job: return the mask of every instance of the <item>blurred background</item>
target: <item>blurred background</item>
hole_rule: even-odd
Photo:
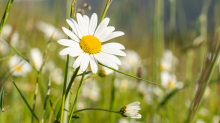
[[[220,43],[219,38],[220,30],[219,26],[220,22],[220,0],[118,0],[113,0],[106,14],[110,19],[109,26],[115,26],[116,30],[125,32],[124,36],[112,40],[109,42],[118,42],[125,46],[126,57],[120,57],[122,64],[119,70],[162,85],[166,88],[164,88],[117,73],[115,77],[115,100],[113,110],[119,110],[124,106],[132,102],[138,101],[140,102],[142,118],[137,120],[123,117],[117,114],[112,114],[111,118],[111,122],[120,123],[137,123],[142,122],[151,123],[182,123],[187,119],[190,105],[198,88],[198,78],[206,61],[215,55],[215,51]],[[22,70],[13,68],[17,63],[22,62],[22,59],[16,58],[16,54],[3,39],[6,39],[34,65],[39,70],[47,44],[51,40],[47,50],[47,58],[39,82],[39,92],[37,97],[36,112],[37,116],[41,119],[43,110],[43,105],[46,95],[49,78],[51,79],[51,89],[44,118],[46,123],[54,121],[55,115],[51,107],[57,112],[61,102],[66,56],[60,56],[59,53],[64,47],[57,43],[57,40],[67,37],[60,28],[68,26],[65,20],[69,18],[70,6],[72,1],[54,0],[14,0],[10,10],[6,24],[3,28],[0,41],[0,88],[4,87],[5,94],[3,102],[3,111],[0,115],[0,123],[27,123],[31,121],[31,114],[27,107],[12,83],[10,78],[13,78],[30,105],[33,105],[34,92],[37,75],[36,71],[25,63],[20,64]],[[99,72],[96,74],[88,74],[82,88],[76,107],[77,110],[92,107],[109,109],[111,96],[111,83],[114,72],[99,65]],[[220,60],[219,60],[211,80],[207,86],[202,100],[194,121],[196,123],[219,123],[220,119],[219,97],[220,81]],[[90,17],[93,13],[97,13],[100,19],[106,4],[107,0],[78,0],[76,6],[76,11],[82,14],[86,14]],[[106,123],[110,121],[110,115],[108,112],[94,111],[87,111],[77,114],[81,117],[72,121],[78,123]],[[78,76],[76,81],[72,88],[69,101],[70,105],[73,103],[80,79]],[[8,1],[6,0],[0,0],[0,17],[2,17]]]

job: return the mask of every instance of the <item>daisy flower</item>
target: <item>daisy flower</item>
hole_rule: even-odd
[[[12,56],[9,61],[9,66],[11,70],[9,71],[13,74],[11,75],[18,76],[22,76],[28,73],[31,69],[31,68],[30,64],[21,58],[22,57],[16,56]]]
[[[170,89],[175,89],[175,88],[179,89],[183,88],[184,85],[183,82],[178,82],[176,78],[175,74],[172,74],[166,71],[162,71],[161,74],[161,84],[165,87],[169,88]]]
[[[140,106],[140,102],[136,101],[136,102],[131,103],[123,107],[120,111],[121,113],[122,111],[122,116],[129,117],[136,119],[139,119],[143,116],[137,112],[142,109],[140,108],[139,104]]]
[[[108,18],[103,19],[103,20],[97,27],[98,18],[96,13],[93,14],[90,19],[87,15],[82,15],[78,13],[76,15],[78,23],[74,20],[75,19],[70,18],[66,20],[68,24],[69,24],[73,31],[71,31],[64,27],[62,28],[63,30],[71,39],[62,39],[58,40],[58,43],[65,46],[69,46],[63,50],[58,54],[63,55],[68,55],[68,54],[73,57],[78,57],[75,61],[73,65],[73,68],[77,68],[80,66],[80,71],[85,71],[90,63],[91,69],[93,73],[96,73],[98,69],[98,62],[115,69],[118,69],[118,65],[121,65],[121,61],[114,55],[122,56],[126,56],[126,54],[120,49],[125,49],[124,46],[118,43],[112,43],[102,44],[105,42],[114,38],[124,35],[124,33],[120,31],[118,31],[112,32],[116,29],[112,26],[108,26],[110,19]]]
[[[30,52],[31,56],[32,59],[34,64],[38,71],[39,69],[40,71],[40,68],[43,62],[43,57],[39,49],[37,48],[32,48]]]

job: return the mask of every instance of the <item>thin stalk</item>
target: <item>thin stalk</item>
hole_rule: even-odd
[[[161,85],[154,82],[143,79],[129,74],[123,72],[115,69],[111,67],[106,66],[100,63],[97,64],[99,64],[110,69],[122,74],[126,75],[133,78],[147,82],[153,84],[163,87],[165,87]]]
[[[102,15],[101,22],[103,20],[110,5],[113,0],[108,0],[106,4],[105,8]]]
[[[114,106],[115,94],[115,84],[114,86],[115,78],[115,71],[112,78],[111,87],[111,97],[110,106],[110,110],[113,110]],[[114,123],[114,116],[110,114],[110,123]]]
[[[106,109],[96,108],[86,108],[84,109],[78,110],[72,113],[74,114],[82,111],[91,110],[96,110],[109,112],[122,114],[121,113],[120,111],[115,111]]]
[[[66,93],[67,76],[68,74],[69,58],[69,55],[67,55],[66,67],[65,74],[64,82],[63,91],[62,101],[61,108],[61,117],[60,122],[62,123],[63,121],[63,117],[64,107],[66,95],[65,91]],[[57,120],[59,120],[58,118]]]
[[[1,32],[4,25],[7,19],[8,15],[11,5],[12,4],[14,0],[9,0],[6,8],[3,16],[0,24],[0,34],[1,36]]]
[[[44,106],[43,114],[41,122],[43,123],[44,121],[44,117],[46,109],[47,101],[50,94],[50,92],[51,80],[49,80],[47,91],[47,94],[45,99]]]
[[[201,104],[201,101],[207,86],[210,81],[214,71],[216,64],[218,60],[218,58],[220,55],[220,44],[216,53],[212,58],[211,63],[209,62],[207,62],[206,66],[204,68],[199,79],[198,84],[199,84],[197,92],[193,101],[191,104],[191,105],[186,123],[190,123],[193,122],[195,115],[197,112]]]
[[[47,44],[44,51],[43,57],[43,61],[41,66],[38,72],[37,73],[37,77],[35,87],[34,101],[33,106],[33,111],[35,111],[36,102],[38,91],[39,82],[40,76],[42,72],[42,70],[45,64],[46,60],[46,56],[48,47],[49,47],[52,40],[52,38],[54,34],[54,32]],[[31,122],[33,123],[33,114],[32,117],[32,121]]]
[[[84,72],[81,79],[77,92],[74,103],[72,107],[72,109],[69,120],[69,123],[71,123],[71,121],[74,111],[78,97],[83,83],[84,78],[86,71],[84,71]]]

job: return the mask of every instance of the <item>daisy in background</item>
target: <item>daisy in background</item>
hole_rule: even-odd
[[[99,72],[99,76],[104,77],[113,73],[114,71],[106,67],[102,67]]]
[[[138,67],[142,66],[141,65],[141,59],[138,53],[132,50],[127,50],[125,51],[126,55],[126,56],[121,59],[123,66],[122,64],[121,68],[127,71],[132,69],[136,69],[137,71]]]
[[[172,90],[173,89],[177,89],[175,88],[179,89],[183,88],[184,85],[183,82],[177,82],[176,76],[175,75],[170,73],[166,71],[162,71],[161,74],[161,83],[164,87],[168,87],[167,88]]]
[[[23,76],[27,74],[27,73],[31,71],[31,67],[29,63],[21,58],[20,56],[12,56],[9,61],[10,73],[11,71],[12,75],[17,76]]]
[[[10,39],[10,42],[13,47],[17,47],[19,42],[19,34],[11,25],[7,24],[5,24],[2,30],[1,35],[2,37],[8,40]]]
[[[39,49],[37,48],[32,48],[30,52],[31,56],[32,59],[35,66],[37,70],[40,70],[40,68],[43,62],[43,57]]]
[[[1,36],[0,38],[0,57],[2,55],[6,55],[9,51],[10,48],[9,47],[6,41],[4,41],[4,38],[3,40]]]
[[[48,23],[42,21],[38,21],[36,25],[37,29],[41,31],[45,34],[45,38],[48,40],[49,39],[52,37],[52,39],[57,40],[61,38],[64,38],[65,36],[62,31],[58,29],[52,25]]]
[[[73,68],[77,68],[80,66],[80,71],[85,71],[90,63],[90,66],[93,73],[96,73],[98,69],[98,62],[115,69],[118,69],[118,65],[121,65],[121,61],[114,55],[123,56],[127,55],[120,49],[125,49],[124,46],[118,43],[110,43],[102,44],[105,42],[114,38],[124,35],[124,33],[120,31],[118,31],[112,32],[116,29],[112,26],[108,26],[110,19],[108,18],[103,19],[103,20],[97,27],[98,18],[96,13],[93,14],[90,19],[87,15],[82,15],[78,13],[76,15],[78,23],[73,19],[71,18],[67,19],[67,23],[69,24],[73,31],[73,32],[64,27],[63,26],[63,31],[72,39],[62,39],[58,40],[58,43],[65,46],[69,46],[63,50],[58,54],[63,55],[68,55],[68,54],[73,57],[78,57],[75,61],[73,65]]]
[[[163,56],[161,60],[160,61],[160,67],[162,71],[170,71],[175,70],[175,65],[177,64],[178,60],[173,54],[172,51],[168,50],[165,50],[163,54]]]

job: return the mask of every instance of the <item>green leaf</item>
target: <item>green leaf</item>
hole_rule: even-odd
[[[1,113],[3,108],[3,104],[4,92],[4,88],[2,88],[0,92],[0,115]]]
[[[3,16],[0,24],[0,34],[1,34],[2,29],[7,19],[9,10],[10,10],[11,4],[12,4],[14,0],[9,0],[6,8]]]
[[[93,71],[87,71],[85,74],[85,75],[91,73]],[[80,74],[76,76],[82,76],[84,74],[82,73]]]

